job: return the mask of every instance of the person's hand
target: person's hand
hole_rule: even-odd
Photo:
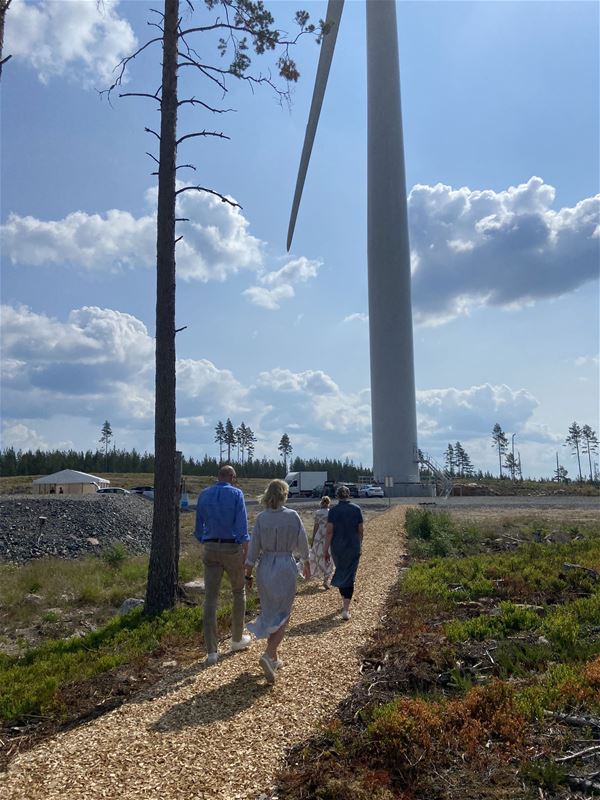
[[[310,562],[308,561],[304,561],[303,572],[303,577],[307,580],[309,580],[311,576]]]

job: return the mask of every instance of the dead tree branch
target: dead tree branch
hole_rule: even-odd
[[[213,137],[226,139],[230,140],[230,137],[221,132],[212,132],[204,130],[204,131],[184,135],[177,140],[176,145],[178,146],[184,141],[191,138],[198,137]]]
[[[595,794],[600,793],[600,783],[589,779],[572,775],[566,775],[565,779],[568,785],[577,790],[581,790]]]
[[[101,95],[106,94],[109,99],[113,90],[117,87],[121,85],[123,77],[129,63],[133,60],[151,45],[155,43],[164,41],[162,36],[148,41],[133,54],[122,59],[115,68],[115,71],[118,71],[117,77],[111,86],[107,90],[103,90],[98,93]]]
[[[0,78],[2,71],[2,67],[12,58],[12,54],[2,57],[4,38],[5,17],[9,7],[10,7],[12,0],[0,0]]]
[[[589,715],[584,716],[565,713],[566,712],[544,710],[544,716],[551,717],[565,724],[578,727],[587,727],[600,728],[600,717],[597,717]]]
[[[120,98],[127,97],[143,97],[155,100],[160,104],[161,100],[159,96],[150,94],[151,93],[145,93],[129,92],[127,93],[120,93],[119,96]]]
[[[223,202],[228,204],[236,208],[242,209],[242,206],[236,202],[216,191],[209,188],[197,185],[198,186],[187,186],[180,189],[176,191],[176,195],[179,195],[187,191],[197,191],[207,193],[217,197]]]
[[[596,753],[600,751],[600,744],[599,744],[586,748],[580,751],[569,755],[554,759],[556,763],[561,763],[573,760],[587,755]]]
[[[568,572],[575,570],[580,570],[584,572],[588,575],[594,580],[600,580],[600,572],[591,568],[586,567],[578,564],[568,563],[563,563],[563,569]]]
[[[206,103],[202,101],[198,100],[194,97],[184,100],[178,102],[178,106],[182,106],[188,104],[193,106],[198,105],[213,113],[220,114],[232,112],[235,113],[237,109],[229,108],[221,109],[213,107]]]

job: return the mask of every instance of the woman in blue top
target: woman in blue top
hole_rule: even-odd
[[[298,572],[293,553],[299,552],[303,560],[303,572],[305,579],[310,577],[308,537],[298,514],[284,505],[288,495],[288,484],[280,480],[271,480],[261,500],[266,509],[256,517],[245,564],[247,581],[251,584],[253,567],[257,562],[256,577],[261,610],[256,620],[247,624],[247,628],[259,638],[267,638],[266,650],[258,660],[268,682],[274,683],[277,669],[283,664],[278,658],[277,649],[283,638],[290,616],[295,595]]]
[[[342,617],[345,621],[350,619],[349,605],[354,592],[355,578],[362,550],[363,528],[363,521],[362,512],[359,506],[349,501],[350,493],[348,487],[341,486],[337,488],[336,496],[339,502],[329,510],[324,554],[327,561],[332,557],[335,564],[335,572],[332,579],[331,584],[339,589],[342,600]]]

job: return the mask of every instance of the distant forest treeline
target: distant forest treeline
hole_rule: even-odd
[[[106,453],[102,450],[77,451],[73,450],[33,451],[16,451],[11,447],[0,451],[0,474],[5,477],[23,475],[40,475],[49,474],[65,469],[73,469],[90,473],[152,473],[154,469],[154,456],[146,452],[142,454],[136,451],[110,450]],[[293,458],[288,471],[312,470],[326,471],[332,480],[357,481],[359,475],[372,475],[371,470],[347,460],[327,459],[309,459]],[[239,477],[252,478],[283,478],[285,474],[284,463],[275,460],[263,458],[247,460],[242,464],[232,460]],[[201,460],[183,457],[182,470],[183,475],[216,475],[219,467],[217,459],[206,456]]]

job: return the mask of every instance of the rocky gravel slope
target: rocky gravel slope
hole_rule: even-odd
[[[123,544],[131,554],[149,552],[151,537],[153,503],[138,495],[92,495],[77,496],[47,496],[15,495],[0,497],[0,561],[20,561],[47,556],[72,558],[84,553],[99,553],[118,542]]]

